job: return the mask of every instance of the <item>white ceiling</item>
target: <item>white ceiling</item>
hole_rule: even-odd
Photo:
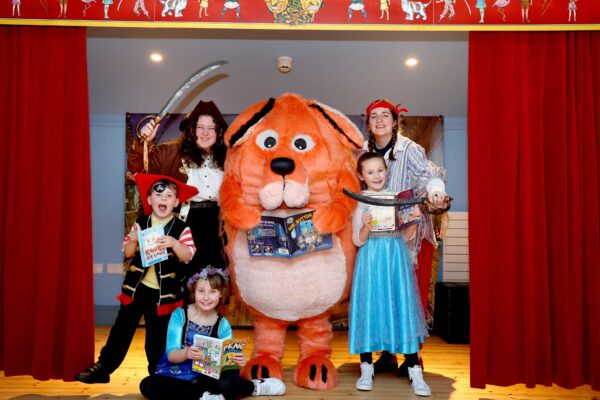
[[[202,65],[218,60],[228,60],[228,64],[212,73],[186,96],[174,112],[190,111],[197,99],[214,100],[223,113],[238,113],[255,102],[287,92],[296,92],[308,98],[317,99],[348,114],[360,114],[371,100],[384,97],[404,104],[412,115],[443,115],[447,117],[467,117],[467,86],[468,32],[391,32],[305,31],[300,30],[278,31],[184,29],[144,29],[88,28],[88,55],[90,110],[92,114],[115,114],[128,112],[158,112],[183,80]],[[286,75],[277,70],[277,58],[282,55],[293,57],[293,70]],[[150,63],[148,56],[153,51],[161,52],[165,58],[161,64]],[[404,67],[404,59],[411,55],[421,61],[415,69]]]

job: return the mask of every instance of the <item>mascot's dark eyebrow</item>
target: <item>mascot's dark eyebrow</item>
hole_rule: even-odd
[[[361,146],[360,146],[347,136],[347,135],[337,124],[325,111],[322,107],[317,104],[311,104],[310,107],[317,109],[325,118],[332,126],[335,129],[340,133],[351,143],[357,148],[361,149]]]
[[[274,106],[275,100],[274,98],[270,98],[263,108],[253,115],[246,123],[242,125],[239,129],[231,138],[229,146],[231,149],[235,144],[235,143],[243,137],[251,127],[255,124],[269,112],[271,111]]]

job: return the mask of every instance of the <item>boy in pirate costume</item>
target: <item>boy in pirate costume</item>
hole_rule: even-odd
[[[197,189],[166,176],[147,174],[136,174],[135,178],[139,189],[140,197],[148,196],[143,202],[144,216],[139,218],[124,239],[123,250],[126,257],[134,257],[124,277],[121,294],[117,296],[121,304],[116,320],[96,363],[76,376],[75,379],[84,383],[108,383],[112,372],[117,369],[124,359],[140,320],[144,316],[146,328],[145,347],[149,373],[153,372],[165,348],[167,328],[171,312],[182,305],[182,280],[185,276],[186,264],[190,261],[196,251],[190,228],[182,221],[173,215],[174,208],[197,193]],[[159,248],[166,248],[168,252],[168,259],[143,269],[138,244],[138,234],[141,230],[162,225],[164,229],[164,236],[160,236],[156,242]]]

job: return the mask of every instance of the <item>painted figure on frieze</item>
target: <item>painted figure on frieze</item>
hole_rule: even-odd
[[[447,14],[448,16],[449,21],[450,20],[454,17],[455,13],[454,5],[456,0],[437,0],[436,3],[444,3],[444,8],[439,20],[441,22]]]
[[[277,20],[277,16],[281,14],[287,10],[288,4],[288,0],[265,0],[265,2],[270,12],[274,14]]]
[[[223,8],[221,12],[221,18],[223,18],[229,9],[230,10],[235,10],[235,14],[237,19],[240,19],[240,13],[241,9],[240,5],[238,1],[234,1],[226,0],[224,3]]]
[[[342,189],[359,190],[353,152],[361,149],[363,141],[361,131],[341,112],[314,100],[308,100],[296,94],[284,94],[278,97],[259,102],[241,113],[231,124],[225,135],[225,141],[229,149],[225,165],[225,175],[221,189],[222,215],[228,240],[227,249],[230,271],[236,295],[248,308],[254,317],[255,338],[253,356],[243,370],[243,375],[248,378],[283,377],[282,358],[284,351],[286,329],[289,324],[297,324],[300,352],[300,357],[293,380],[298,386],[316,389],[330,389],[337,385],[337,371],[330,360],[332,328],[329,318],[331,310],[348,297],[356,251],[352,241],[351,216],[357,202],[342,194]],[[273,213],[283,216],[282,220],[294,222],[300,214],[308,214],[317,237],[327,235],[331,238],[331,246],[320,249],[315,243],[305,247],[310,250],[295,257],[273,257],[275,250],[269,249],[269,254],[251,254],[252,244],[248,237],[269,236],[256,227],[266,225]],[[275,238],[281,234],[275,229],[271,229]]]
[[[58,17],[61,18],[66,18],[67,16],[67,9],[68,1],[66,0],[58,0],[59,4],[59,13]]]
[[[368,18],[364,3],[364,0],[350,0],[350,3],[348,7],[348,15],[347,19],[350,20],[352,19],[353,12],[356,11],[360,12],[362,16],[363,16],[365,20]]]
[[[493,7],[497,7],[498,12],[502,15],[502,21],[506,21],[507,17],[505,11],[505,7],[509,5],[507,4],[510,4],[510,0],[496,0],[494,4],[493,3]]]
[[[109,11],[110,5],[111,5],[113,4],[113,0],[102,0],[104,7],[104,19],[110,19],[109,15]]]
[[[480,14],[480,18],[479,23],[484,23],[485,10],[486,6],[486,1],[484,0],[477,0],[477,1],[474,7],[478,9]]]
[[[183,17],[183,12],[187,6],[187,0],[159,0],[163,7],[161,14],[162,17],[169,16],[173,16],[173,15],[177,18]]]
[[[274,16],[274,23],[284,23],[290,25],[296,25],[310,23],[314,21],[315,14],[323,7],[323,0],[264,0],[269,10]]]
[[[82,0],[83,4],[84,2],[84,7],[82,11],[82,16],[85,17],[88,9],[91,7],[92,3],[94,3],[97,1],[95,0]]]
[[[202,18],[203,10],[205,15],[207,17],[208,17],[208,13],[207,12],[209,4],[209,0],[198,0],[199,6],[199,18]]]
[[[385,13],[386,16],[386,20],[389,20],[389,12],[390,0],[380,0],[380,8],[381,12],[380,19],[383,19]]]
[[[569,0],[568,9],[568,22],[571,22],[571,18],[573,17],[573,22],[576,22],[576,14],[577,8],[576,1],[578,0]]]
[[[12,16],[20,16],[20,12],[21,0],[12,0]]]
[[[434,1],[430,0],[429,2],[425,3],[421,1],[411,0],[400,0],[401,7],[403,11],[406,15],[405,19],[407,20],[422,19],[423,21],[427,20],[427,16],[426,11],[427,7]]]

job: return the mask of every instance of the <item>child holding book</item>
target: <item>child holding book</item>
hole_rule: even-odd
[[[353,242],[359,247],[354,274],[349,313],[349,346],[351,354],[360,354],[360,365],[361,375],[356,384],[357,390],[372,390],[374,371],[371,352],[383,350],[393,353],[404,353],[407,361],[409,377],[414,393],[421,396],[429,396],[431,392],[429,386],[425,383],[418,357],[419,345],[428,334],[420,301],[414,268],[405,242],[413,240],[418,226],[414,224],[401,230],[379,231],[371,231],[372,216],[367,204],[359,202],[353,216]],[[367,189],[363,194],[367,195],[373,192],[384,195],[387,176],[387,168],[383,155],[372,152],[366,152],[358,159],[357,166],[358,177]]]
[[[138,218],[123,242],[123,250],[126,257],[133,257],[125,275],[121,294],[117,296],[121,304],[116,320],[96,363],[76,376],[75,379],[84,383],[108,383],[112,372],[117,369],[125,357],[141,317],[144,317],[146,329],[145,348],[149,371],[153,372],[164,350],[170,313],[183,304],[181,279],[185,276],[186,264],[190,261],[196,250],[190,228],[182,221],[173,215],[173,210],[180,202],[188,199],[197,193],[197,189],[166,176],[136,173],[135,177],[141,197],[146,193],[147,197],[143,203],[144,217]],[[138,235],[142,230],[158,226],[163,226],[164,235],[157,237],[157,248],[168,250],[168,259],[144,268],[138,244]]]
[[[241,377],[238,369],[229,369],[222,371],[219,380],[202,374],[193,370],[193,360],[199,360],[203,355],[203,351],[193,346],[195,334],[223,339],[232,339],[232,328],[228,321],[217,311],[224,300],[228,287],[228,274],[221,269],[208,266],[189,279],[187,286],[190,292],[190,304],[174,311],[169,321],[166,350],[154,374],[144,378],[140,384],[140,390],[143,395],[151,400],[170,399],[216,400],[231,399],[248,396],[285,395],[285,384],[277,378],[250,380]],[[242,351],[233,355],[233,361],[240,367],[246,366],[247,359]]]

